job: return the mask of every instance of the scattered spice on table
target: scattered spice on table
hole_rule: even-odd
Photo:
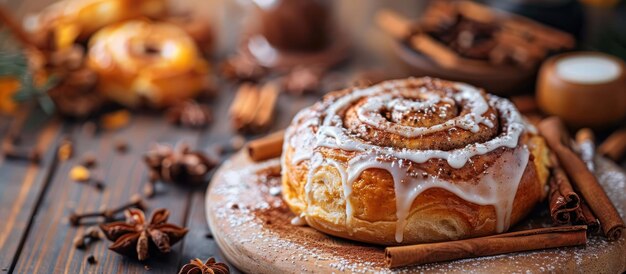
[[[226,274],[230,273],[229,266],[225,264],[220,262],[216,262],[215,258],[211,257],[205,262],[197,258],[192,260],[187,264],[186,264],[180,269],[179,274]]]
[[[167,111],[166,116],[166,120],[172,124],[192,128],[203,128],[209,125],[212,121],[212,116],[211,111],[208,106],[200,104],[193,100],[189,100],[177,104],[172,107]]]
[[[127,110],[120,110],[118,111],[112,112],[102,115],[100,119],[100,127],[106,130],[114,130],[119,129],[127,125],[130,121],[131,117],[131,113]]]
[[[66,137],[61,140],[59,147],[57,151],[57,158],[61,161],[65,161],[69,159],[73,156],[73,151],[74,151],[73,147],[73,143],[71,139],[68,137]]]
[[[124,153],[128,152],[129,148],[128,142],[124,140],[120,139],[117,139],[115,142],[115,150],[119,153]]]
[[[125,210],[132,208],[143,209],[147,208],[145,201],[138,195],[133,195],[128,203],[122,205],[114,208],[100,210],[95,212],[79,213],[74,212],[70,214],[69,218],[70,224],[76,226],[80,225],[82,219],[87,218],[91,218],[100,217],[105,219],[105,221],[111,221],[115,216],[117,214]]]
[[[91,177],[90,172],[86,167],[78,165],[79,166],[75,166],[70,170],[69,175],[70,179],[71,179],[78,182],[87,182]]]
[[[90,264],[97,264],[97,261],[94,255],[89,255],[87,258],[87,262]]]
[[[102,238],[102,234],[99,229],[98,227],[94,226],[88,228],[85,232],[86,233],[76,235],[73,242],[75,247],[81,249],[83,249],[87,247],[87,245],[91,243],[101,239]]]
[[[188,229],[167,222],[170,212],[166,209],[157,209],[152,215],[150,222],[146,222],[145,214],[142,210],[136,209],[128,209],[125,213],[126,217],[126,221],[121,221],[103,224],[100,227],[107,239],[114,242],[109,249],[120,254],[133,257],[136,256],[139,261],[143,261],[149,258],[151,253],[159,252],[164,254],[170,252],[172,246],[185,236],[188,231]],[[157,248],[153,250],[150,248]]]
[[[31,148],[21,147],[17,146],[18,139],[15,137],[7,137],[3,140],[1,150],[2,148],[2,153],[6,159],[13,160],[19,160],[26,161],[30,162],[34,164],[38,164],[41,160],[41,153],[39,148],[35,147]]]
[[[188,144],[181,142],[174,147],[166,144],[155,144],[151,150],[144,155],[144,160],[150,170],[151,181],[160,180],[167,182],[198,184],[205,182],[206,175],[217,163],[215,160],[207,156],[204,152],[191,149]]]
[[[92,168],[96,166],[97,164],[97,160],[96,156],[92,153],[85,153],[81,162],[84,167],[88,168]]]
[[[92,177],[91,173],[87,167],[79,165],[77,165],[72,168],[69,173],[69,178],[76,182],[82,183],[91,186],[95,187],[98,190],[103,190],[105,186],[103,182]]]

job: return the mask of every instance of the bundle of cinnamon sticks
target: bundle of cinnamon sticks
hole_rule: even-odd
[[[624,222],[592,171],[593,167],[593,150],[588,143],[593,143],[590,131],[585,131],[578,134],[577,139],[580,147],[587,147],[582,154],[586,161],[578,155],[571,146],[572,142],[562,121],[556,117],[550,117],[545,119],[539,124],[538,129],[544,137],[553,153],[551,170],[552,176],[550,183],[550,211],[552,219],[557,225],[582,223],[587,225],[590,232],[597,232],[601,227],[604,236],[610,241],[619,240],[625,228]]]
[[[229,111],[234,128],[238,131],[243,132],[258,132],[268,128],[271,124],[273,120],[277,98],[279,94],[279,90],[277,84],[270,82],[261,86],[245,83],[240,86],[232,103]]]
[[[381,11],[376,18],[378,25],[395,38],[404,41],[414,49],[429,57],[442,67],[455,68],[466,66],[484,66],[488,63],[496,65],[513,65],[525,68],[532,68],[543,59],[552,51],[572,48],[575,43],[574,39],[568,34],[539,24],[525,18],[510,14],[494,11],[490,8],[470,1],[435,1],[428,6],[424,13],[418,21],[411,21],[391,11]]]
[[[622,219],[592,172],[595,149],[592,132],[587,129],[581,130],[576,137],[578,155],[572,147],[572,142],[560,119],[551,117],[539,122],[538,129],[545,138],[552,152],[551,158],[550,201],[550,213],[554,223],[559,226],[520,231],[464,240],[394,247],[386,247],[385,252],[386,265],[391,268],[469,258],[504,254],[508,253],[587,244],[587,233],[601,232],[610,241],[618,240],[622,236],[625,226]]]
[[[574,189],[567,175],[560,165],[554,154],[551,154],[551,177],[549,183],[550,190],[549,195],[549,206],[550,214],[554,224],[561,225],[582,224],[586,225],[589,233],[598,233],[600,226],[599,221]]]

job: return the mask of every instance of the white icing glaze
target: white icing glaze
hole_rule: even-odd
[[[298,226],[306,226],[307,224],[305,219],[301,217],[297,216],[292,219],[291,219],[290,223],[293,225]]]
[[[393,176],[396,199],[396,241],[402,242],[406,221],[415,198],[427,189],[435,187],[442,188],[471,203],[493,206],[496,212],[496,224],[498,232],[502,232],[509,228],[512,205],[522,176],[529,159],[529,150],[524,146],[518,146],[519,137],[526,130],[526,126],[520,114],[508,100],[492,96],[486,101],[478,89],[465,84],[454,83],[458,92],[454,93],[452,99],[465,105],[466,113],[440,124],[429,127],[410,127],[392,123],[380,116],[380,109],[385,108],[393,112],[411,111],[428,109],[440,102],[451,103],[449,98],[443,98],[423,88],[413,90],[424,101],[415,101],[403,98],[407,91],[406,84],[410,81],[420,81],[416,79],[390,81],[361,90],[356,90],[341,97],[328,99],[318,105],[301,111],[287,130],[284,151],[291,147],[293,151],[290,163],[297,164],[308,159],[309,172],[305,186],[306,199],[311,199],[312,180],[321,165],[333,166],[341,177],[344,198],[346,202],[345,222],[349,225],[353,218],[353,208],[350,202],[353,183],[364,170],[375,168],[387,170]],[[481,124],[487,127],[493,127],[497,117],[485,114],[491,104],[499,113],[504,114],[501,118],[502,134],[482,143],[470,144],[465,147],[447,151],[441,150],[421,150],[378,146],[353,136],[344,128],[340,112],[363,98],[367,98],[357,111],[357,117],[362,123],[406,137],[415,137],[433,132],[455,128],[462,128],[473,132],[478,131]],[[406,160],[418,163],[423,163],[431,159],[445,159],[452,168],[462,168],[471,157],[488,153],[502,147],[513,149],[505,150],[494,165],[479,177],[479,184],[455,183],[438,178],[437,175],[411,176],[403,164]],[[323,147],[359,152],[346,166],[331,159],[326,159],[315,149]],[[286,159],[283,155],[282,162],[285,167]]]

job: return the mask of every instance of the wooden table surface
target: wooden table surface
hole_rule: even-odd
[[[4,138],[9,131],[17,131],[23,146],[37,146],[44,152],[42,162],[38,165],[0,158],[0,273],[139,273],[149,269],[149,273],[176,273],[180,267],[191,259],[214,257],[219,261],[224,261],[210,233],[205,216],[204,201],[206,185],[196,188],[187,188],[169,184],[159,184],[156,197],[148,200],[148,211],[163,207],[171,211],[170,222],[190,228],[184,239],[173,247],[169,255],[150,259],[142,263],[107,250],[110,242],[102,240],[90,245],[84,250],[74,248],[72,242],[75,236],[84,232],[87,226],[72,227],[68,222],[68,215],[74,211],[80,212],[95,211],[104,206],[115,206],[127,202],[133,194],[140,193],[147,181],[147,170],[141,157],[155,141],[173,144],[183,139],[194,147],[211,151],[214,146],[227,144],[233,135],[226,112],[233,97],[234,85],[220,81],[219,95],[209,102],[216,120],[205,130],[193,130],[174,127],[165,122],[161,113],[135,112],[129,125],[117,131],[105,131],[93,136],[84,127],[86,121],[70,121],[48,116],[35,108],[24,107],[14,116],[0,116],[0,137]],[[346,77],[359,68],[385,69],[390,78],[406,76],[396,63],[389,48],[391,41],[375,27],[371,19],[373,12],[381,6],[397,9],[410,16],[418,13],[421,5],[418,1],[366,1],[348,0],[336,2],[338,13],[350,16],[340,16],[339,24],[350,32],[355,45],[351,62],[340,71]],[[220,43],[216,59],[222,59],[231,54],[242,24],[232,18],[241,18],[247,10],[228,0],[210,1],[192,0],[184,5],[203,7],[193,9],[206,15],[218,26]],[[81,156],[88,152],[95,153],[99,159],[94,175],[106,183],[104,191],[100,192],[91,187],[73,182],[68,176],[69,169],[81,162]],[[317,100],[320,95],[300,97],[281,94],[274,129],[284,128],[298,110]],[[47,6],[52,0],[15,0],[0,2],[10,8],[19,17]],[[65,135],[73,139],[75,147],[75,157],[60,163],[55,155],[60,141]],[[129,143],[129,152],[121,154],[114,149],[114,144],[118,139]],[[96,256],[97,264],[89,264],[86,259],[90,255]]]

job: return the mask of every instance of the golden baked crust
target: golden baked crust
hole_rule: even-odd
[[[479,123],[479,131],[468,130],[457,126],[408,137],[389,129],[389,124],[384,126],[368,123],[364,117],[370,109],[363,105],[370,98],[379,96],[382,103],[389,98],[380,95],[395,90],[403,90],[390,97],[411,102],[394,101],[371,114],[387,117],[386,111],[398,112],[397,104],[408,104],[425,101],[422,91],[455,98],[444,114],[430,113],[419,108],[406,116],[396,115],[388,122],[416,127],[432,127],[471,113],[469,102],[458,98],[455,83],[425,78],[385,82],[372,88],[380,90],[353,100],[336,112],[342,120],[329,130],[323,121],[335,104],[358,91],[347,90],[327,95],[323,101],[302,112],[295,118],[286,135],[282,163],[283,198],[294,213],[303,217],[309,225],[323,232],[344,238],[384,245],[409,244],[482,236],[501,232],[527,215],[545,195],[545,184],[547,180],[547,149],[543,139],[524,126],[513,146],[493,146],[490,151],[470,156],[463,165],[438,157],[429,157],[423,162],[396,157],[403,151],[416,154],[434,150],[448,152],[477,148],[471,144],[484,144],[509,134],[513,124],[520,122],[508,121],[504,115],[513,117],[519,113],[502,113],[506,111],[517,111],[508,107],[493,107],[504,100],[479,93],[491,106],[481,114],[495,122],[490,127],[488,122]],[[480,189],[487,184],[499,188],[499,194],[511,193],[510,198],[478,193],[465,199],[458,196]],[[368,148],[349,147],[346,140],[326,139],[329,133],[336,134],[337,128],[348,135],[342,136]],[[399,222],[398,198],[408,203],[406,219]],[[425,188],[413,199],[405,199],[407,193],[420,186]],[[400,151],[393,156],[386,153],[390,147]],[[483,203],[485,197],[495,199],[495,204]],[[519,183],[513,177],[517,168],[520,173]],[[375,154],[365,161],[358,160],[369,154]],[[442,100],[433,100],[439,110]],[[505,215],[498,215],[498,209],[504,208]],[[519,168],[510,165],[518,162]],[[509,201],[512,208],[505,208]],[[396,190],[403,194],[396,196]],[[344,145],[335,144],[345,141]]]
[[[167,0],[61,0],[49,6],[40,13],[28,16],[24,23],[26,30],[35,35],[35,40],[45,40],[40,42],[43,44],[48,43],[48,35],[52,35],[55,43],[55,47],[61,48],[72,45],[76,40],[85,41],[97,31],[108,25],[132,19],[145,18],[155,19],[164,17],[167,12]]]
[[[195,96],[207,88],[209,68],[208,64],[202,59],[194,42],[188,34],[178,27],[170,23],[141,20],[135,20],[105,27],[94,35],[90,41],[90,47],[88,57],[88,65],[99,75],[98,90],[108,97],[117,102],[132,107],[144,104],[155,107],[168,106]]]

